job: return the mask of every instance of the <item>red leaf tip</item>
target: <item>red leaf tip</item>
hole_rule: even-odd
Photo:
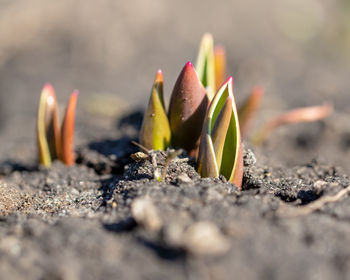
[[[79,91],[78,90],[74,90],[72,93],[72,96],[78,96],[79,95]]]
[[[185,66],[187,69],[187,67],[191,67],[192,69],[193,65],[191,62],[192,61],[188,61]]]

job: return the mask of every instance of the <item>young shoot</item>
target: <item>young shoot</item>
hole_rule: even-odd
[[[211,102],[205,117],[202,133],[197,164],[198,171],[202,177],[218,177],[222,175],[229,181],[233,183],[240,189],[242,185],[243,171],[243,160],[241,138],[238,118],[233,91],[233,79],[231,76],[222,86],[218,91]]]

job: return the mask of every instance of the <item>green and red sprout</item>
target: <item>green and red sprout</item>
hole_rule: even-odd
[[[209,100],[206,91],[198,77],[196,72],[191,62],[187,62],[177,80],[172,93],[169,106],[169,111],[168,115],[172,134],[172,143],[174,147],[185,149],[191,156],[196,156],[198,151],[199,141],[203,123]]]
[[[218,177],[222,174],[228,180],[241,189],[243,173],[243,163],[241,139],[238,117],[233,91],[233,78],[231,76],[217,92],[209,106],[205,119],[202,133],[198,158],[197,163],[198,167],[198,171],[202,177]]]
[[[169,123],[164,103],[163,92],[163,74],[161,70],[158,70],[156,76],[153,86],[152,85],[151,95],[148,106],[145,112],[141,129],[140,136],[140,144],[148,149],[161,150],[165,150],[170,144],[171,136],[171,132]]]
[[[176,82],[171,97],[167,116],[163,100],[163,90],[162,86],[163,78],[158,70],[157,77],[152,89],[150,101],[144,118],[140,136],[140,143],[148,149],[157,149],[164,150],[170,145],[175,148],[181,148],[187,151],[189,155],[196,158],[198,171],[202,177],[217,177],[221,175],[241,189],[243,174],[243,157],[241,135],[247,135],[250,123],[260,106],[265,90],[261,87],[255,87],[243,105],[237,109],[233,91],[233,77],[227,79],[226,68],[226,52],[222,46],[214,46],[213,36],[206,32],[201,41],[195,69],[190,61],[185,65]],[[281,125],[298,122],[313,121],[322,119],[328,116],[332,110],[330,105],[320,106],[294,110],[272,120],[263,127],[255,139],[261,142],[272,130]]]
[[[43,89],[40,98],[37,122],[37,134],[39,158],[39,163],[44,166],[49,167],[55,159],[59,159],[67,165],[72,165],[75,163],[74,148],[74,128],[76,104],[78,95],[78,91],[73,92],[68,102],[62,128],[60,126],[58,112],[58,106],[56,96],[53,88],[50,84],[46,84]]]
[[[158,149],[165,150],[171,143],[172,147],[185,149],[191,156],[197,158],[198,170],[203,177],[217,177],[222,175],[241,188],[243,172],[242,150],[238,117],[233,94],[233,79],[231,78],[222,84],[217,93],[215,94],[218,84],[215,78],[216,75],[220,84],[226,77],[226,57],[224,49],[220,47],[214,50],[213,39],[210,34],[205,34],[200,45],[200,49],[197,59],[196,68],[188,61],[183,68],[175,84],[170,100],[168,112],[166,119],[162,88],[163,76],[161,76],[161,83],[157,83],[157,78],[153,86],[150,101],[145,113],[140,135],[140,144],[148,149]],[[157,77],[162,72],[158,71]],[[168,121],[170,126],[170,132],[168,126]],[[206,162],[209,157],[210,161]]]

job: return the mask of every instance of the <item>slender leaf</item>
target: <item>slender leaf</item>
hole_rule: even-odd
[[[213,142],[218,169],[220,169],[221,165],[222,157],[223,152],[226,139],[227,132],[229,128],[231,122],[232,110],[233,110],[232,105],[232,97],[230,96],[229,95],[221,111],[216,120],[211,134],[211,138]]]
[[[199,151],[197,163],[197,170],[199,174],[203,177],[217,177],[220,175],[219,172],[219,168],[217,165],[214,148],[212,141],[212,140],[209,134],[203,134],[201,138],[200,146]]]
[[[258,86],[254,87],[250,95],[243,104],[238,110],[238,114],[241,132],[242,136],[244,137],[247,133],[248,132],[250,123],[256,113],[257,112],[262,100],[264,94],[264,90],[261,86]]]
[[[214,52],[215,72],[215,90],[217,90],[222,86],[226,79],[226,52],[224,47],[220,45],[216,46],[215,45]]]
[[[56,96],[53,88],[50,84],[46,84],[43,89],[41,95],[39,104],[37,124],[37,133],[39,152],[39,163],[45,166],[50,166],[53,160],[57,158],[60,153],[60,133],[58,117],[58,112]]]
[[[75,114],[78,95],[78,91],[76,89],[72,94],[68,102],[64,119],[62,127],[62,134],[61,132],[62,138],[62,153],[61,160],[67,165],[72,165],[75,163],[74,144],[74,140],[75,118]]]
[[[267,122],[254,136],[252,139],[252,142],[257,145],[261,144],[268,136],[273,130],[280,126],[295,123],[312,122],[316,121],[321,120],[329,116],[333,111],[333,106],[330,104],[325,104],[321,106],[316,106],[300,108],[294,109],[276,117]]]
[[[214,53],[214,48],[213,37],[209,32],[203,35],[200,45],[196,63],[196,69],[199,78],[205,88],[206,88],[209,100],[213,98],[216,89],[215,82],[215,76]]]

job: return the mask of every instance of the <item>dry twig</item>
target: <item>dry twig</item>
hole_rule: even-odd
[[[284,207],[279,209],[277,212],[278,215],[284,217],[293,217],[302,216],[310,214],[315,211],[319,210],[325,205],[329,203],[333,203],[338,201],[344,198],[348,194],[350,193],[350,184],[349,186],[343,189],[336,194],[334,195],[330,195],[322,197],[319,199],[315,201],[304,206],[303,206],[296,208],[290,208]]]

